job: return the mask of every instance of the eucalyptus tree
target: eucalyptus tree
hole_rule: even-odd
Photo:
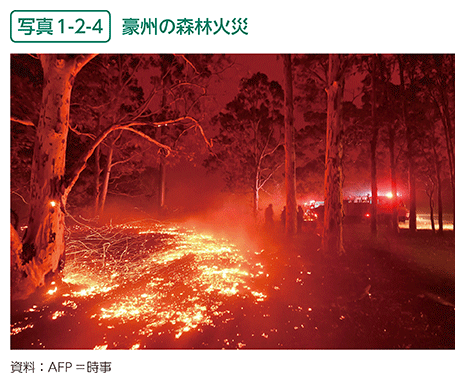
[[[323,180],[325,157],[326,110],[327,96],[325,92],[328,61],[328,55],[295,55],[294,60],[295,96],[296,110],[302,114],[303,122],[302,127],[296,127],[296,185],[298,196],[307,198],[310,196],[314,199],[323,194]]]
[[[40,55],[39,57],[43,71],[43,83],[42,100],[34,144],[34,150],[31,167],[31,175],[29,201],[29,217],[26,234],[20,243],[16,230],[12,229],[11,234],[14,239],[15,248],[10,249],[15,257],[12,261],[12,270],[13,296],[23,296],[31,292],[35,287],[44,283],[45,276],[48,272],[57,270],[60,261],[65,255],[65,206],[66,202],[63,198],[66,186],[65,177],[66,144],[69,128],[69,112],[72,86],[75,78],[84,65],[92,59],[95,55]]]
[[[323,252],[328,255],[340,255],[344,253],[342,230],[343,208],[343,195],[342,191],[343,175],[342,165],[343,143],[342,106],[345,74],[349,59],[339,54],[330,54],[329,58],[327,92],[327,119],[324,184],[324,199],[325,203],[322,245]]]
[[[67,213],[67,203],[69,195],[96,149],[113,133],[123,131],[138,135],[169,154],[172,150],[170,146],[160,143],[154,136],[153,131],[163,125],[183,124],[184,129],[198,129],[205,138],[201,125],[194,117],[182,116],[173,120],[151,121],[143,115],[152,97],[139,101],[135,108],[116,101],[119,97],[125,100],[120,91],[109,93],[110,99],[101,104],[87,109],[97,114],[98,127],[102,118],[106,121],[104,127],[95,131],[86,131],[71,126],[70,119],[71,109],[80,108],[72,103],[71,94],[74,83],[79,83],[82,70],[96,55],[43,54],[37,57],[41,64],[43,76],[42,97],[38,122],[33,122],[34,114],[20,118],[12,117],[12,124],[32,125],[35,129],[34,148],[31,166],[31,176],[28,199],[29,209],[27,228],[22,240],[15,228],[11,227],[12,246],[11,250],[12,262],[12,298],[23,298],[45,283],[45,276],[58,270],[59,266],[65,255],[65,217]],[[77,145],[80,156],[70,156],[68,150],[70,130],[77,136],[88,140]],[[135,66],[120,78],[122,82],[128,84],[138,63],[130,60]],[[20,101],[18,92],[12,100],[13,110],[17,110],[17,106]],[[109,115],[98,114],[100,105],[104,109],[112,111]],[[98,87],[89,86],[89,92],[99,91]],[[150,128],[146,133],[141,127]],[[96,96],[93,100],[102,100]],[[76,118],[75,123],[80,120]]]
[[[285,122],[284,126],[285,132],[285,184],[286,206],[286,211],[285,224],[286,234],[291,236],[295,234],[297,229],[297,217],[296,188],[296,169],[295,146],[295,129],[294,108],[293,85],[293,72],[291,54],[282,54],[283,61],[284,83],[285,87],[284,92],[285,109],[284,107]]]
[[[438,196],[438,210],[440,226],[440,232],[442,228],[441,176],[443,168],[448,168],[448,175],[452,196],[453,205],[452,209],[453,213],[453,226],[455,230],[455,114],[455,55],[451,54],[435,54],[431,55],[418,55],[414,57],[418,67],[417,79],[419,86],[418,96],[421,101],[429,105],[429,123],[425,125],[430,128],[425,136],[429,141],[427,145],[432,152],[435,165],[436,181]]]
[[[270,81],[265,74],[258,72],[247,78],[243,78],[240,82],[238,93],[212,121],[218,128],[218,133],[213,139],[212,152],[204,163],[206,167],[221,173],[229,190],[239,192],[252,193],[253,214],[258,214],[260,192],[264,190],[265,185],[275,176],[277,171],[283,164],[283,117],[282,112],[284,93],[282,87],[275,81]]]
[[[199,148],[186,139],[188,132],[197,128],[197,122],[201,121],[205,112],[204,99],[208,97],[207,90],[211,78],[226,61],[222,55],[180,55],[165,54],[161,55],[101,55],[91,69],[87,68],[84,84],[92,85],[95,90],[82,92],[80,112],[74,115],[83,122],[73,131],[89,144],[93,142],[97,133],[107,130],[110,126],[129,124],[137,120],[139,131],[171,147],[171,156],[167,157],[167,151],[161,148],[155,151],[149,149],[151,144],[145,138],[123,130],[111,133],[95,150],[90,162],[93,166],[87,167],[86,174],[96,180],[94,190],[96,213],[102,217],[107,193],[123,195],[133,198],[143,196],[148,198],[158,211],[163,208],[166,191],[165,176],[167,167],[172,166],[182,157],[191,155]],[[142,173],[147,176],[150,172],[152,179],[145,177],[150,189],[138,182]],[[81,175],[80,179],[81,189],[88,190],[88,182]],[[88,127],[84,127],[85,121],[89,121]]]

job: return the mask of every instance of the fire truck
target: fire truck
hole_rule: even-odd
[[[358,223],[369,222],[372,214],[372,197],[368,195],[361,197],[348,197],[343,200],[344,223]],[[390,194],[377,197],[377,212],[378,222],[388,224],[391,220],[394,208],[394,200]],[[323,220],[324,214],[324,202],[311,201],[305,205],[305,215],[304,217],[306,221],[312,221]],[[398,198],[397,201],[397,214],[399,222],[405,222],[409,218],[409,213],[402,199]]]
[[[385,222],[385,223],[389,222],[392,216],[394,208],[394,200],[391,194],[382,196],[378,196],[378,206],[377,215],[380,222]],[[397,198],[397,216],[399,222],[404,222],[408,220],[409,215],[409,211],[406,206],[404,202],[401,198]]]

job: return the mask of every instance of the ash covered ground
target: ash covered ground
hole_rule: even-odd
[[[406,230],[394,237],[383,229],[374,240],[365,224],[344,227],[346,256],[330,260],[321,254],[318,230],[307,225],[292,241],[284,239],[278,226],[273,232],[254,231],[244,235],[225,236],[202,227],[143,220],[98,228],[70,226],[65,267],[26,301],[12,302],[11,321],[11,349],[20,349],[352,349],[455,349],[455,243],[453,231],[440,236],[424,230],[410,235]]]

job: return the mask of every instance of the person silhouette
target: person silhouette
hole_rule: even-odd
[[[302,232],[302,228],[304,220],[304,213],[303,209],[301,205],[298,206],[297,215],[297,231],[298,233]]]
[[[265,225],[266,229],[270,229],[273,228],[274,224],[274,216],[273,207],[271,203],[270,203],[266,209],[265,212]]]

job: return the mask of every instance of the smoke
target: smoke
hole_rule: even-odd
[[[234,242],[236,246],[248,249],[255,249],[260,246],[259,235],[261,224],[261,218],[254,216],[250,196],[241,196],[230,194],[220,193],[214,203],[207,208],[189,215],[180,221],[184,226],[192,228],[203,233],[226,238]]]
[[[166,192],[165,204],[161,210],[157,205],[156,192],[151,196],[128,197],[109,194],[103,215],[97,218],[100,224],[117,224],[140,220],[152,220],[176,224],[193,229],[199,232],[229,239],[237,246],[256,250],[269,240],[264,232],[264,212],[269,203],[273,204],[274,218],[278,226],[281,210],[284,202],[282,196],[277,193],[270,195],[264,193],[260,194],[259,211],[254,215],[251,193],[234,194],[224,190],[224,185],[220,174],[211,174],[204,168],[188,162],[184,162],[173,168],[167,168],[166,179]],[[94,206],[87,206],[88,211],[78,216],[93,219]]]

